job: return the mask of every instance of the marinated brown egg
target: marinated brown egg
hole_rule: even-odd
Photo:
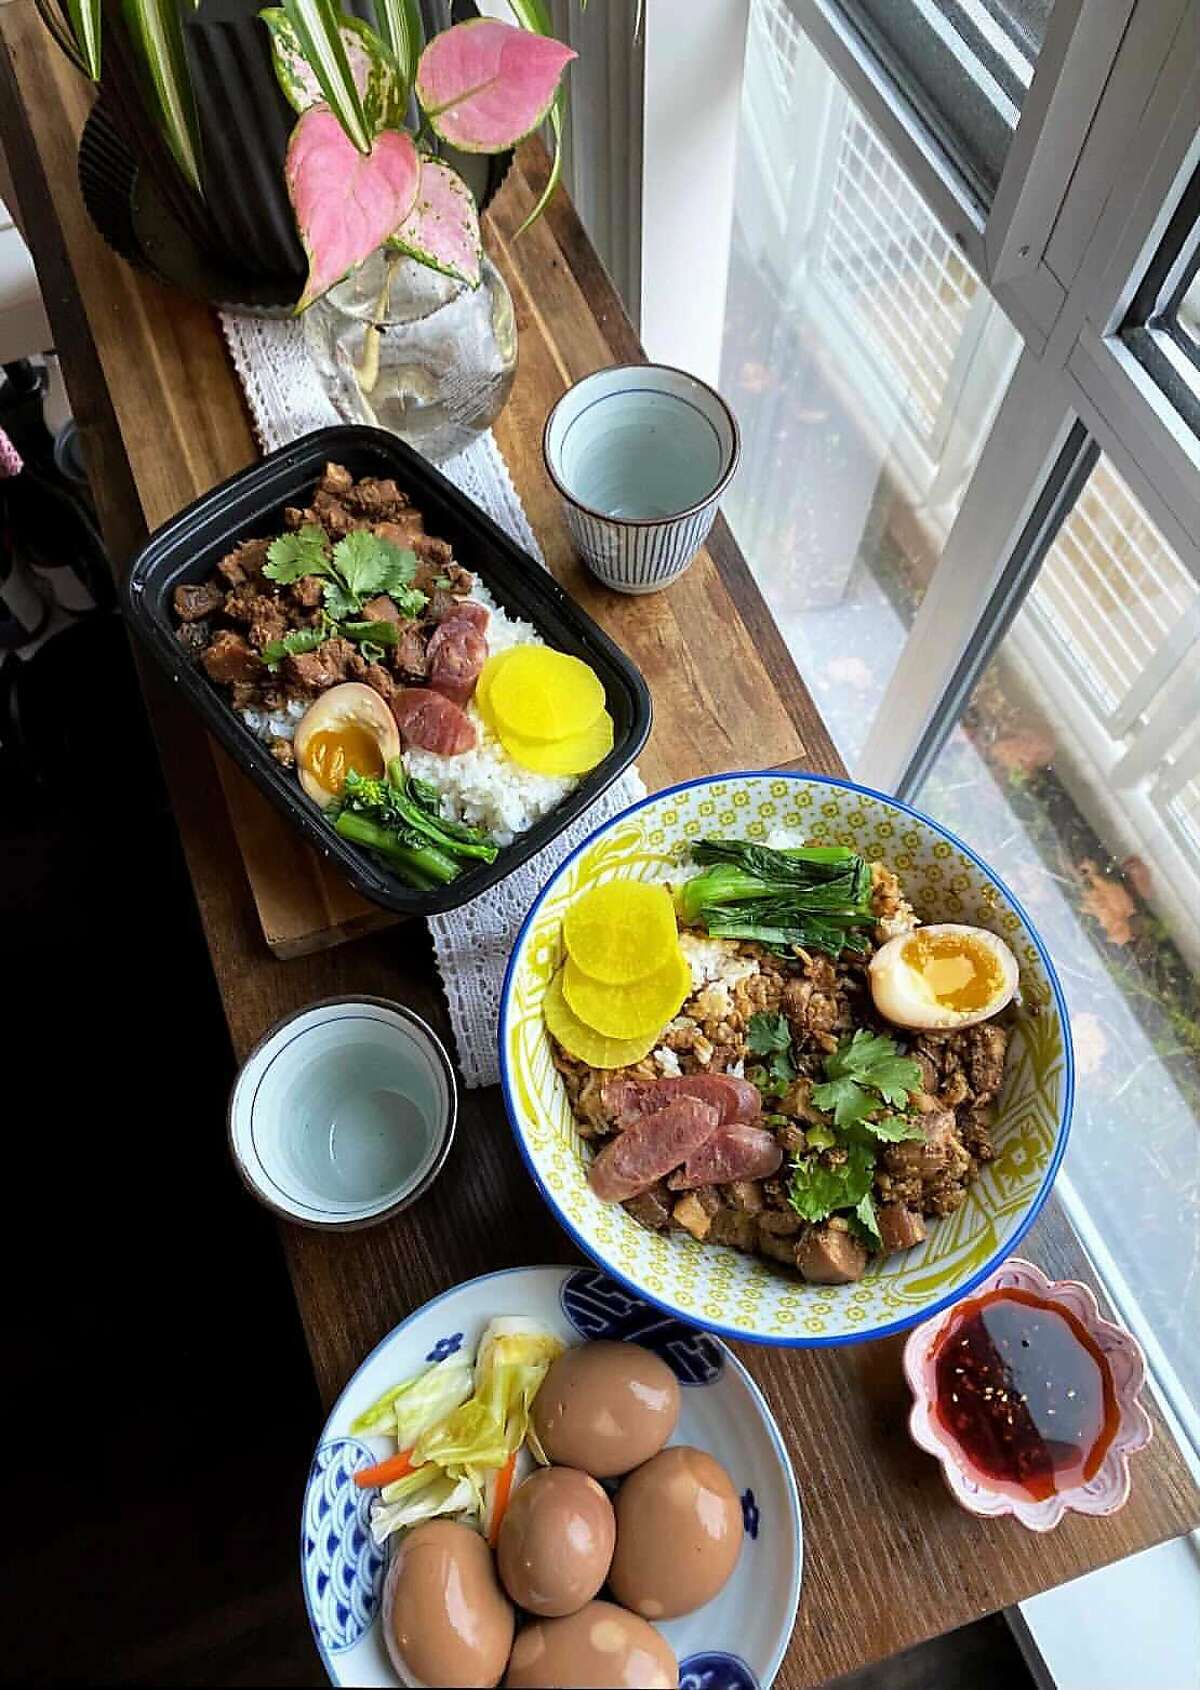
[[[549,1687],[571,1686],[586,1690],[664,1690],[678,1686],[678,1666],[673,1651],[656,1629],[644,1620],[609,1602],[594,1601],[570,1616],[536,1621],[522,1629],[514,1644],[504,1684],[512,1690],[545,1690]]]
[[[948,1030],[972,1025],[999,1013],[1015,996],[1019,979],[1017,960],[1005,942],[985,929],[960,924],[947,923],[924,926],[886,942],[872,957],[868,973],[875,1009],[895,1025],[914,1030]]]
[[[732,1574],[740,1553],[743,1531],[741,1503],[724,1468],[706,1452],[687,1446],[672,1446],[657,1455],[625,1480],[616,1498],[617,1542],[608,1582],[617,1601],[648,1620],[669,1619],[691,1612],[714,1597]]]
[[[299,779],[304,791],[324,810],[340,796],[349,770],[367,777],[383,778],[388,761],[401,754],[400,734],[391,712],[377,693],[363,684],[349,682],[333,687],[320,695],[309,708],[296,727],[293,745]]]
[[[388,1573],[382,1604],[383,1632],[390,1659],[403,1684],[412,1687],[490,1687],[499,1684],[508,1658],[514,1634],[514,1611],[497,1580],[492,1555],[483,1537],[466,1526],[447,1520],[432,1520],[414,1528],[399,1544]]]
[[[631,1343],[599,1341],[568,1349],[553,1363],[533,1402],[532,1430],[548,1460],[602,1478],[622,1475],[639,1466],[662,1448],[674,1430],[680,1407],[679,1384],[670,1368],[650,1351]]]
[[[612,1505],[597,1481],[579,1470],[562,1467],[550,1467],[534,1472],[515,1492],[503,1518],[497,1546],[497,1566],[502,1583],[514,1602],[537,1616],[554,1617],[574,1613],[597,1594],[607,1576],[615,1544],[615,1520]]]

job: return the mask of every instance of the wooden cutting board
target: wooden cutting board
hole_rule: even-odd
[[[566,386],[598,367],[643,358],[633,334],[611,315],[602,325],[587,307],[580,289],[593,286],[597,261],[588,246],[564,250],[575,220],[549,215],[515,241],[511,236],[530,206],[546,160],[540,147],[525,148],[485,221],[485,244],[513,293],[519,329],[520,363],[513,393],[494,431],[551,571],[639,665],[651,689],[656,722],[638,766],[649,789],[721,770],[803,762],[806,746],[795,724],[796,704],[777,695],[764,659],[764,644],[779,639],[723,525],[680,582],[650,598],[632,598],[610,592],[585,572],[574,555],[541,456],[541,430],[547,412]],[[285,959],[344,942],[397,920],[359,897],[333,866],[298,841],[291,829],[226,756],[213,748],[267,946]],[[825,746],[827,737],[808,706],[813,735]]]

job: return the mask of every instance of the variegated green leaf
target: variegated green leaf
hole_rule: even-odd
[[[516,232],[518,236],[531,226],[541,215],[559,183],[562,170],[561,142],[566,106],[566,91],[561,86],[548,116],[553,139],[552,164],[546,186],[537,202]],[[525,29],[547,35],[553,35],[553,25],[548,6],[541,0],[509,0],[509,4],[518,21]],[[586,0],[582,0],[581,10],[586,6]]]
[[[94,82],[99,80],[101,69],[101,33],[102,11],[101,0],[68,0],[68,14],[72,33],[89,75]]]
[[[382,129],[401,126],[407,106],[407,88],[391,54],[368,24],[359,19],[343,14],[339,28],[350,68],[362,102],[369,133],[373,136]],[[324,99],[324,93],[303,52],[291,20],[281,6],[263,8],[258,14],[270,31],[274,67],[278,83],[292,108],[299,114]]]
[[[375,10],[381,34],[396,62],[403,80],[406,103],[416,76],[417,65],[424,42],[423,26],[417,0],[375,0]]]
[[[65,13],[51,0],[33,0],[34,6],[42,23],[62,53],[82,74],[87,75],[88,71]]]
[[[200,193],[200,144],[194,97],[185,55],[180,16],[176,0],[123,0],[123,17],[146,71],[146,95],[174,158],[191,185]]]
[[[550,11],[544,0],[509,0],[510,7],[519,24],[526,29],[543,35],[552,36],[554,32]]]
[[[283,7],[299,41],[301,52],[315,76],[325,102],[334,113],[344,132],[360,153],[369,154],[372,139],[362,100],[355,82],[340,29],[341,17],[331,0],[283,0]]]
[[[541,215],[559,183],[562,171],[562,149],[561,145],[563,112],[565,97],[561,89],[549,114],[549,122],[554,140],[551,167],[545,188],[536,203],[514,234],[519,235],[529,228]]]

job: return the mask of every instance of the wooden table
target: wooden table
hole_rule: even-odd
[[[778,1682],[788,1690],[821,1682],[1187,1530],[1200,1523],[1200,1497],[1160,1419],[1153,1446],[1136,1459],[1133,1499],[1110,1521],[1073,1519],[1041,1538],[1008,1521],[979,1523],[950,1502],[935,1464],[909,1442],[897,1339],[828,1351],[740,1351],[777,1413],[803,1491],[805,1582],[792,1645]],[[596,587],[574,562],[538,452],[546,409],[569,381],[598,366],[641,356],[617,298],[561,192],[543,222],[517,243],[510,238],[545,173],[544,153],[527,147],[487,221],[487,245],[511,285],[520,327],[521,373],[496,433],[553,571],[639,661],[654,691],[657,726],[640,766],[649,785],[740,765],[790,764],[836,773],[841,765],[729,533],[720,529],[706,557],[671,591],[648,600],[623,599]],[[111,255],[86,220],[75,183],[74,144],[89,96],[43,35],[30,0],[0,6],[0,129],[88,458],[112,555],[123,562],[145,533],[256,454],[246,414],[212,313],[137,276]],[[280,1231],[321,1392],[329,1402],[373,1343],[415,1306],[458,1281],[496,1267],[573,1258],[520,1166],[496,1089],[465,1094],[456,1146],[436,1189],[413,1211],[373,1231],[333,1236],[283,1226]],[[315,998],[362,991],[405,1001],[450,1035],[424,929],[412,924],[283,963],[266,952],[208,740],[154,672],[144,672],[144,685],[235,1050],[239,1058],[274,1020]],[[1091,1278],[1062,1212],[1051,1201],[1024,1249],[1051,1274]]]

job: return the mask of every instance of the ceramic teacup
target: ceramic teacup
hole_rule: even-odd
[[[572,386],[551,409],[543,435],[543,451],[548,473],[562,497],[568,530],[588,567],[604,584],[629,595],[653,592],[676,580],[693,560],[709,533],[721,498],[736,469],[740,451],[739,429],[730,408],[715,390],[687,372],[660,365],[628,365],[598,371]]]
[[[432,1184],[448,1153],[456,1124],[457,1098],[455,1078],[447,1053],[432,1029],[405,1007],[378,998],[325,1000],[279,1022],[252,1051],[234,1083],[228,1117],[231,1150],[240,1175],[256,1198],[284,1217],[309,1226],[348,1229],[382,1221],[410,1204]]]

